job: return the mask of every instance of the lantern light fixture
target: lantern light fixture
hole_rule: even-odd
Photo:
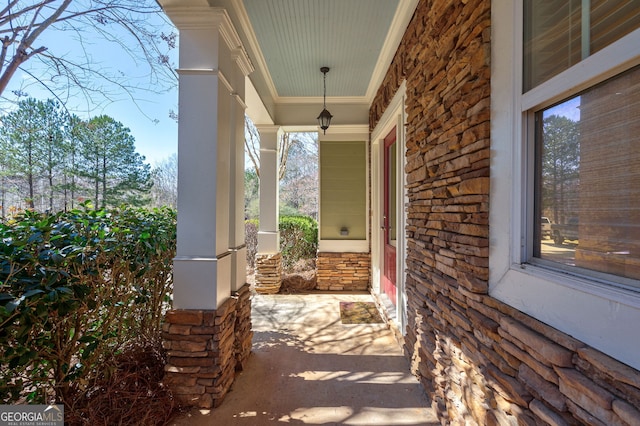
[[[320,114],[317,118],[320,128],[323,130],[323,134],[326,134],[326,131],[330,125],[331,120],[333,116],[331,114],[326,108],[326,75],[331,68],[324,66],[319,69],[323,74],[324,91],[323,96],[323,109]]]

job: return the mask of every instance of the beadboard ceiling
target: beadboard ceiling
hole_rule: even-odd
[[[354,97],[365,96],[378,59],[398,5],[398,0],[242,0],[268,69],[269,75],[278,97],[302,97],[323,96],[321,65],[332,68],[327,75],[327,95],[331,97],[339,96]]]
[[[284,125],[312,125],[316,123],[316,117],[322,108],[323,78],[320,68],[324,66],[331,68],[326,78],[327,107],[334,115],[333,123],[368,125],[368,108],[385,74],[419,0],[206,0],[208,6],[224,8],[229,15],[255,68],[249,76],[251,87],[247,92],[249,110],[260,122]],[[197,4],[205,0],[159,0],[164,5],[182,5]],[[258,114],[254,108],[258,98],[263,112]]]

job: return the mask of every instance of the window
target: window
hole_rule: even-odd
[[[635,265],[637,259],[640,223],[638,200],[638,161],[639,109],[640,25],[638,21],[639,1],[582,1],[522,0],[510,2],[492,2],[492,45],[491,130],[492,160],[491,164],[489,290],[491,296],[635,368],[640,370],[636,336],[640,317],[640,282]],[[577,234],[562,235],[563,242],[557,245],[549,235],[554,225],[566,225],[565,230],[577,230]],[[539,15],[552,11],[561,15]],[[589,35],[587,48],[583,35]]]
[[[530,137],[535,145],[534,234],[533,257],[558,267],[606,279],[600,273],[613,275],[612,280],[627,287],[639,287],[640,271],[640,67],[634,67],[553,105],[532,111],[534,130]],[[524,70],[523,74],[524,88],[533,88],[605,47],[640,26],[640,2],[622,1],[550,1],[528,0],[525,4]],[[590,13],[584,13],[584,7],[589,7]],[[550,220],[550,227],[542,218]]]
[[[640,26],[640,2],[632,0],[617,1],[605,0],[526,0],[524,6],[524,92],[529,90],[618,40]]]
[[[535,113],[537,165],[537,216],[550,218],[551,224],[550,234],[544,235],[544,223],[540,224],[535,257],[561,264],[615,275],[626,278],[640,279],[640,67],[637,67],[558,104]]]

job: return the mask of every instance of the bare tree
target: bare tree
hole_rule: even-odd
[[[156,1],[150,0],[45,0],[32,1],[8,0],[0,11],[0,96],[20,68],[59,99],[80,94],[84,96],[88,105],[97,105],[96,97],[101,97],[103,102],[110,102],[124,93],[134,100],[136,90],[156,90],[160,87],[173,87],[176,81],[175,73],[169,63],[168,50],[175,47],[176,35],[171,32],[167,35],[160,30],[169,24]],[[144,65],[146,70],[142,80],[124,74],[116,68],[94,62],[92,51],[97,40],[116,46],[140,66]],[[69,43],[75,43],[82,54],[75,58],[68,54]],[[63,42],[47,42],[43,35],[56,33]],[[25,95],[22,87],[13,93],[19,97]]]
[[[289,151],[287,155],[287,164],[286,173],[280,180],[280,194],[281,208],[285,208],[291,214],[301,214],[317,218],[318,208],[318,146],[317,133],[293,133],[288,135],[292,139],[289,145]]]
[[[257,176],[259,177],[260,165],[260,138],[259,133],[257,129],[249,117],[245,115],[245,151],[247,155],[253,166],[253,168]]]
[[[258,130],[248,117],[245,115],[245,151],[252,164],[257,176],[260,177],[260,136]],[[287,162],[291,145],[294,141],[289,133],[285,133],[278,139],[278,153],[279,167],[278,174],[279,180],[282,180],[285,175],[286,171]]]
[[[151,176],[153,182],[153,186],[151,192],[152,203],[154,207],[168,206],[173,208],[177,208],[177,154],[173,154],[156,164],[152,171]]]

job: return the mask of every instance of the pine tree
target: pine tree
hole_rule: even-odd
[[[23,177],[23,181],[25,188],[22,192],[23,198],[28,208],[35,209],[36,188],[38,181],[44,173],[45,167],[44,159],[46,150],[44,137],[42,131],[40,114],[43,110],[41,103],[32,97],[18,103],[18,109],[8,114],[2,118],[2,125],[0,129],[6,148],[5,152],[7,165],[6,174]]]
[[[89,137],[81,139],[82,146],[81,151],[83,157],[82,174],[92,183],[94,204],[103,207],[117,205],[123,203],[137,205],[145,204],[148,200],[145,196],[151,188],[150,171],[150,166],[144,162],[145,158],[135,151],[134,140],[130,130],[112,118],[104,115],[90,120],[88,124]]]

